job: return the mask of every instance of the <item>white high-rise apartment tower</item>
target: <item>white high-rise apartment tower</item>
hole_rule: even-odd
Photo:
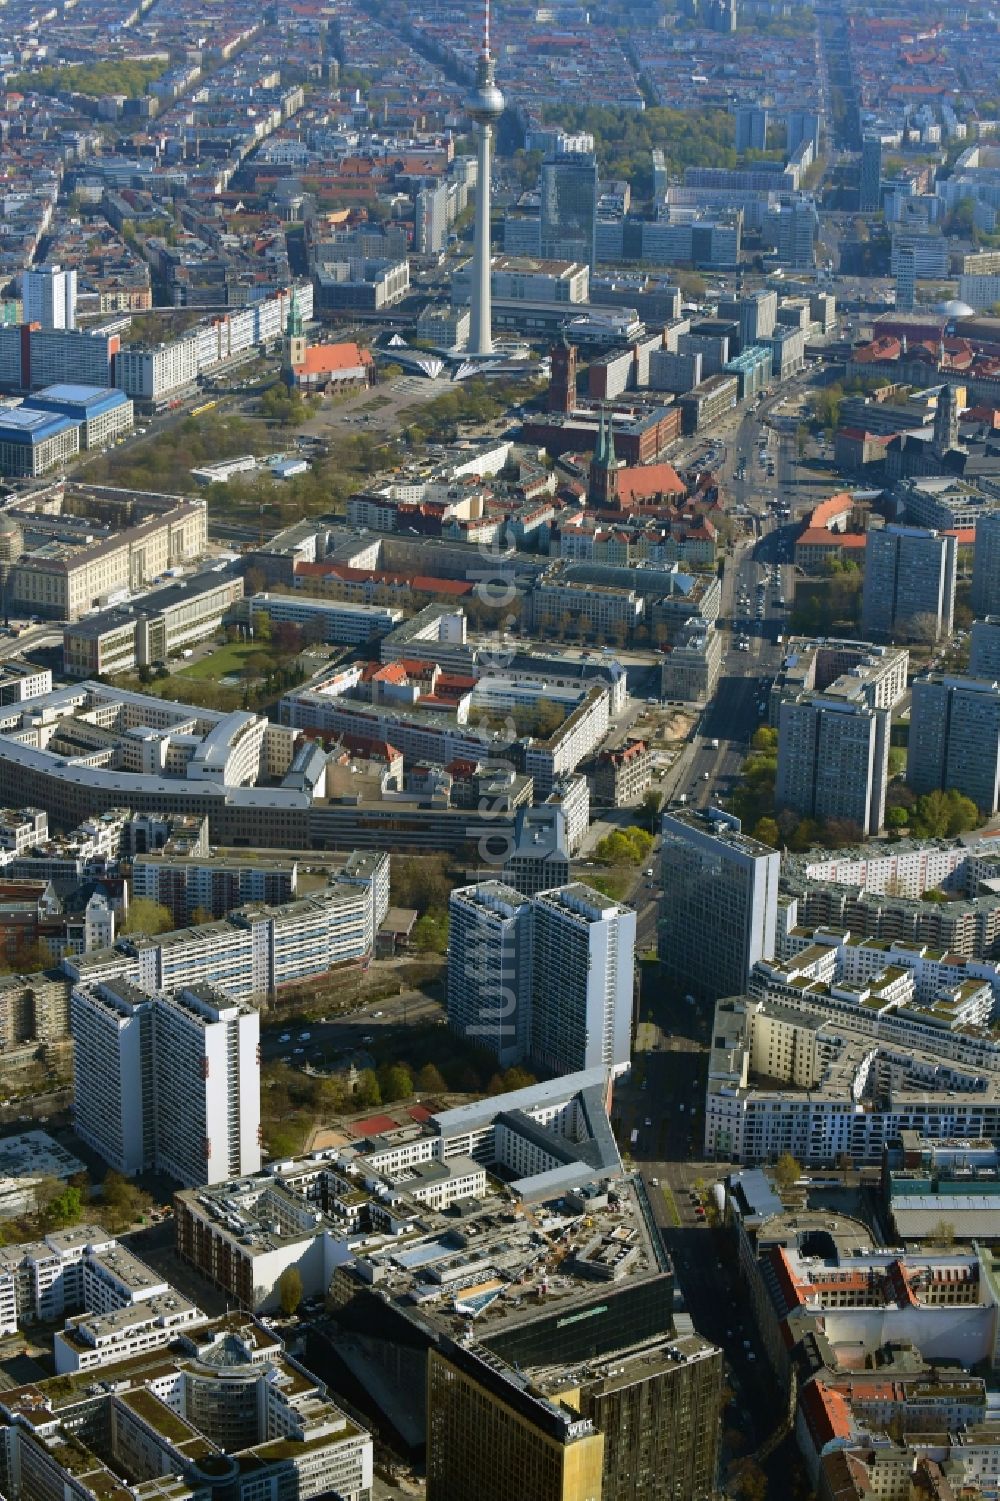
[[[257,1172],[261,1164],[260,1121],[259,1013],[207,985],[186,986],[171,995],[155,994],[119,978],[75,988],[71,997],[71,1029],[75,1050],[75,1129],[108,1163],[128,1176],[149,1169],[163,1170],[189,1186],[202,1186]]]
[[[505,101],[495,82],[494,63],[490,49],[490,8],[487,0],[483,49],[477,63],[476,87],[465,108],[476,126],[477,148],[477,176],[469,353],[473,355],[488,355],[493,352],[491,294],[491,189],[493,127],[503,113]]]
[[[448,1022],[456,1033],[491,1050],[504,1066],[527,1059],[554,1074],[564,1074],[601,1066],[615,1074],[628,1070],[630,1059],[636,913],[581,883],[571,883],[527,897],[501,881],[490,881],[452,891],[449,904]]]
[[[521,1061],[527,1053],[531,997],[531,904],[528,898],[502,881],[493,880],[453,890],[449,900],[449,957],[447,987],[447,1010],[450,1027],[467,1040],[494,1053],[499,1063],[506,1067]]]
[[[60,329],[75,330],[76,324],[77,274],[74,269],[63,270],[58,264],[40,266],[24,272],[22,278],[23,317],[25,323],[39,323],[43,329]]]
[[[616,1075],[629,1069],[634,982],[635,911],[578,882],[533,897],[532,978],[530,1057],[540,1066],[557,1074],[568,1073],[603,1065]]]

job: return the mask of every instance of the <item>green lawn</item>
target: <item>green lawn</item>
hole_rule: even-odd
[[[209,655],[178,670],[177,676],[184,676],[204,680],[217,680],[229,674],[238,673],[244,666],[249,656],[264,649],[259,641],[237,641],[223,646]]]

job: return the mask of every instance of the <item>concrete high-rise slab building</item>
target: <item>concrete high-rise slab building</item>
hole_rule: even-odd
[[[428,255],[439,254],[446,247],[448,228],[448,185],[442,182],[424,184],[415,194],[415,249],[419,254]]]
[[[487,0],[483,48],[477,62],[476,87],[465,108],[475,125],[477,145],[477,179],[474,236],[473,275],[469,353],[473,355],[489,355],[493,352],[491,296],[491,183],[494,127],[504,111],[505,101],[495,82],[494,62],[490,49],[489,4]]]
[[[755,962],[774,957],[780,853],[742,833],[739,820],[719,809],[679,810],[663,817],[661,853],[663,900],[658,931],[659,958],[669,981],[702,999],[711,1000],[744,990]]]
[[[467,1040],[492,1052],[504,1067],[521,1061],[526,1055],[529,1036],[531,991],[531,900],[502,881],[493,880],[453,890],[449,900],[449,958],[447,984],[447,1012],[450,1027]]]
[[[892,525],[869,531],[866,544],[862,610],[862,635],[878,641],[890,640],[932,642],[950,634],[953,630],[957,551],[956,536],[914,526]]]
[[[528,1058],[551,1073],[562,1074],[602,1066],[614,1073],[625,1071],[630,1063],[636,913],[582,883],[570,883],[527,897],[501,881],[489,881],[452,891],[449,903],[448,1023],[455,1032],[493,1052],[505,1067]]]
[[[909,311],[914,308],[916,299],[916,249],[911,245],[901,245],[898,252],[895,282],[895,306],[898,311]]]
[[[1000,510],[981,515],[976,524],[970,607],[977,617],[1000,613]]]
[[[70,1026],[75,1052],[75,1130],[114,1168],[130,1176],[145,1170],[164,1171],[189,1186],[203,1186],[260,1171],[260,1111],[259,1012],[206,985],[188,985],[170,994],[154,994],[119,978],[76,987],[71,995]]]
[[[76,326],[77,275],[74,269],[63,269],[57,264],[40,266],[24,272],[22,278],[23,319],[25,323],[39,323],[44,330],[74,330]]]
[[[761,342],[772,335],[776,326],[778,300],[776,291],[768,289],[722,299],[719,304],[719,318],[739,321],[740,331],[739,337],[741,350]]]
[[[1000,613],[974,621],[971,630],[971,646],[969,664],[969,677],[986,677],[1000,682]]]
[[[869,133],[864,136],[861,156],[859,206],[862,213],[877,212],[881,206],[882,150],[881,136],[876,133]]]
[[[821,117],[816,111],[804,110],[790,110],[786,116],[786,149],[790,154],[796,151],[803,141],[809,141],[812,145],[814,153],[818,155],[820,142]]]
[[[884,823],[891,717],[889,710],[870,707],[860,691],[853,698],[836,694],[804,694],[780,704],[775,803],[780,808],[787,808],[806,818],[842,820],[856,825],[865,834],[879,834]]]
[[[766,146],[769,117],[767,106],[758,104],[738,106],[735,111],[735,151],[741,154],[750,149],[764,152]]]
[[[917,794],[955,790],[970,798],[984,814],[991,816],[997,812],[1000,799],[1000,686],[990,678],[956,677],[931,673],[913,681],[907,769],[907,782]]]
[[[627,1070],[630,1065],[636,911],[610,899],[585,884],[576,882],[533,898],[532,981],[530,1056],[538,1065],[557,1074],[569,1073],[602,1065],[615,1074]]]

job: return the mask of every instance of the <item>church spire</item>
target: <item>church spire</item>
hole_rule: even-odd
[[[605,409],[602,402],[599,412],[599,423],[598,432],[593,459],[594,467],[602,467],[605,462]]]
[[[588,496],[591,504],[607,507],[618,507],[619,465],[615,454],[612,418],[602,402],[600,409],[598,436],[589,473]]]
[[[303,337],[303,320],[298,306],[297,289],[293,286],[291,290],[286,328],[286,334],[289,339]]]

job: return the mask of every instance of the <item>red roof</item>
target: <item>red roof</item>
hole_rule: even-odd
[[[352,1124],[349,1128],[352,1135],[363,1137],[381,1134],[397,1128],[397,1122],[385,1114],[380,1114]]]
[[[809,519],[810,526],[819,526],[828,527],[829,523],[851,509],[853,503],[852,498],[848,492],[839,492],[820,503],[813,509]]]
[[[620,470],[618,477],[618,491],[621,503],[625,505],[663,495],[686,495],[686,487],[670,463],[658,463]]]
[[[817,1453],[834,1439],[850,1437],[852,1429],[849,1406],[841,1394],[815,1379],[805,1387],[800,1396],[800,1408]]]
[[[796,545],[841,547],[848,548],[865,548],[867,539],[865,534],[834,532],[825,527],[808,527],[796,540]]]
[[[871,363],[889,360],[897,360],[901,354],[901,342],[895,337],[882,337],[874,340],[869,344],[855,348],[851,356],[855,363]]]
[[[366,664],[365,676],[366,680],[402,684],[407,680],[407,670],[401,662],[390,662],[379,667],[369,674],[367,668],[373,664]]]
[[[297,576],[338,578],[346,582],[371,582],[389,585],[408,585],[418,592],[464,595],[469,593],[475,588],[473,584],[465,580],[442,578],[425,575],[411,576],[405,573],[358,568],[347,565],[318,562],[296,562],[294,571]]]
[[[373,361],[370,351],[359,347],[356,343],[347,342],[338,344],[312,345],[306,348],[304,361],[294,367],[297,375],[311,375],[338,372],[372,365]]]

